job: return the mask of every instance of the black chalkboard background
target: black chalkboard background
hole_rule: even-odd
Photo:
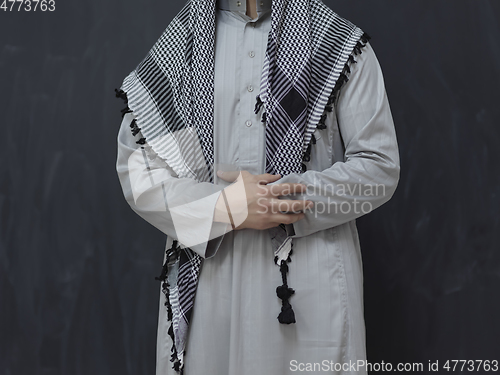
[[[154,374],[159,285],[154,279],[161,269],[164,236],[137,217],[124,202],[114,168],[121,104],[112,91],[139,62],[183,3],[179,1],[56,0],[56,12],[33,12],[0,10],[0,375],[61,375]],[[495,0],[416,1],[364,0],[343,1],[329,0],[326,4],[370,33],[384,72],[400,146],[402,173],[398,191],[388,204],[358,221],[365,266],[365,309],[369,362],[422,362],[427,375],[429,361],[464,360],[500,360],[500,186],[499,182],[500,116],[500,2]]]

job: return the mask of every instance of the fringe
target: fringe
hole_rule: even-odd
[[[130,113],[133,111],[131,110],[130,110],[128,106],[126,107],[121,110],[122,115],[122,119],[125,115],[125,114]]]
[[[263,105],[263,101],[261,99],[259,94],[256,98],[256,102],[254,112],[256,115],[259,112]]]
[[[117,98],[121,98],[127,106],[121,110],[122,115],[122,119],[124,117],[126,113],[130,113],[132,112],[128,106],[128,98],[126,93],[122,90],[121,89],[119,90],[115,88],[115,95]]]
[[[324,130],[327,128],[326,123],[327,113],[332,112],[334,107],[334,103],[338,98],[342,86],[349,81],[349,76],[351,72],[350,65],[357,63],[354,56],[362,54],[362,50],[366,45],[366,43],[372,38],[366,33],[364,33],[356,44],[351,55],[349,57],[330,95],[320,120],[317,125],[317,130]],[[303,172],[307,171],[307,166],[303,163],[311,161],[311,143],[316,145],[316,140],[311,139],[311,142],[308,147],[303,156],[303,161],[302,168]]]
[[[119,90],[115,88],[115,95],[117,98],[121,98],[125,103],[126,104],[128,104],[128,98],[125,92],[122,90],[121,89]]]
[[[121,110],[122,115],[122,119],[127,113],[132,113],[132,111],[128,106],[128,99],[127,95],[123,90],[119,90],[115,88],[115,96],[118,98],[122,99],[127,106]],[[137,126],[137,123],[135,119],[131,122],[130,126],[132,133],[134,137],[142,130]],[[146,143],[146,138],[140,138],[136,143],[136,144],[143,145]]]
[[[262,108],[264,103],[263,102],[259,94],[256,98],[256,102],[254,110],[254,113],[257,114]],[[267,121],[267,114],[265,111],[262,115],[261,122],[265,124]]]
[[[171,248],[166,251],[166,259],[164,264],[160,276],[154,278],[162,282],[162,291],[165,296],[165,305],[167,309],[167,318],[171,323],[167,334],[172,338],[171,356],[170,360],[173,364],[173,369],[181,375],[183,374],[183,368],[178,356],[177,350],[175,344],[175,338],[173,328],[173,318],[172,307],[170,302],[170,298],[168,278],[168,268],[169,264],[173,264],[178,258],[180,254],[180,248],[176,239],[172,244]]]
[[[130,127],[132,131],[133,136],[136,136],[141,130],[137,125],[136,121],[135,119],[131,122]]]

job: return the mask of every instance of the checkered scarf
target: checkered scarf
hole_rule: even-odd
[[[361,29],[337,15],[319,0],[273,0],[271,22],[259,96],[256,103],[256,112],[262,112],[266,127],[266,172],[284,175],[301,172],[310,157],[310,147],[314,140],[313,132],[316,128],[323,129],[327,112],[332,110],[334,99],[349,72],[349,64],[355,62],[353,56],[361,50],[368,38]],[[213,143],[214,107],[215,5],[215,0],[190,0],[169,25],[143,61],[125,79],[119,94],[128,100],[128,111],[134,112],[136,118],[134,128],[140,130],[144,137],[139,143],[146,141],[158,155],[168,163],[180,178],[192,178],[198,181],[213,181],[214,150]],[[167,250],[167,257],[161,277],[169,318],[172,323],[169,333],[173,340],[172,361],[176,370],[182,372],[188,330],[202,259],[188,248],[182,249],[175,240],[171,249]],[[294,294],[286,284],[287,262],[291,248],[291,239],[275,231],[271,238],[277,254],[275,260],[281,267],[285,289],[283,294]],[[279,319],[283,323],[294,323],[293,310],[291,319]]]

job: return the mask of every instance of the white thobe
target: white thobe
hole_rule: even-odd
[[[315,203],[304,219],[294,224],[293,257],[289,265],[288,284],[297,292],[290,299],[296,318],[296,324],[282,325],[276,320],[282,303],[276,296],[276,287],[281,284],[281,275],[273,260],[274,256],[268,231],[246,229],[225,233],[228,225],[213,222],[214,209],[222,186],[177,177],[170,167],[145,145],[143,149],[135,143],[140,136],[132,136],[129,125],[135,115],[126,114],[119,132],[117,170],[126,200],[136,212],[167,235],[167,249],[174,238],[195,238],[192,248],[204,258],[192,318],[185,358],[185,375],[222,375],[289,374],[302,369],[324,373],[349,374],[354,367],[343,365],[366,360],[362,288],[362,262],[355,219],[387,201],[392,195],[399,179],[399,159],[396,137],[380,67],[371,46],[367,44],[352,66],[349,80],[342,89],[335,111],[328,113],[325,130],[316,130],[307,172],[285,176],[279,182],[304,183],[308,188],[305,198]],[[254,174],[265,173],[265,126],[261,121],[261,113],[254,114],[255,99],[258,94],[270,22],[269,14],[264,14],[255,22],[235,13],[217,10],[216,34],[214,140],[216,164],[221,168],[246,170]],[[171,347],[163,295],[161,293],[157,345],[157,374],[174,374],[169,360]],[[169,201],[176,202],[180,196],[182,201],[170,213]],[[362,366],[352,373],[367,374]],[[335,371],[343,366],[345,371]]]

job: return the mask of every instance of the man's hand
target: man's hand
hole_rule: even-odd
[[[292,224],[304,218],[304,210],[312,206],[313,202],[302,200],[284,200],[279,197],[305,192],[306,186],[300,184],[290,183],[267,185],[280,179],[282,176],[268,174],[254,175],[246,171],[238,172],[220,172],[216,173],[222,180],[235,183],[224,189],[217,203],[214,217],[215,221],[228,222],[228,217],[236,230],[248,228],[262,230],[275,227],[281,224]],[[227,202],[227,211],[225,199]]]

